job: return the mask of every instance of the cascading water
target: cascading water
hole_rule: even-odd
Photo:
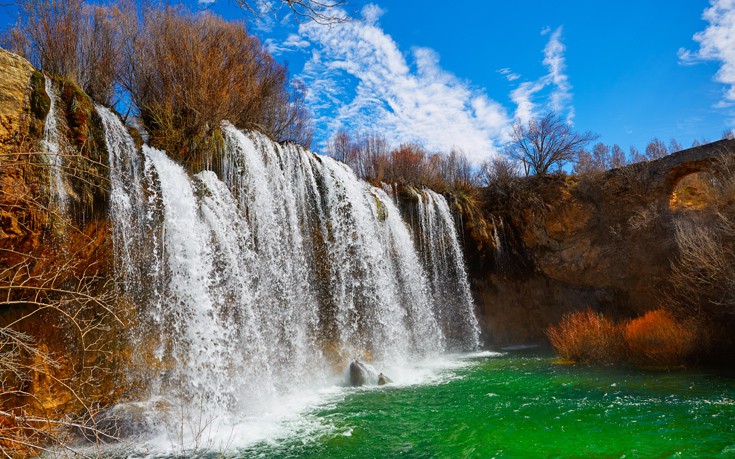
[[[113,237],[115,243],[117,271],[122,277],[118,283],[124,290],[139,287],[142,279],[141,268],[146,264],[138,262],[145,249],[142,236],[145,232],[146,208],[142,185],[143,169],[142,160],[132,139],[122,122],[107,108],[100,106],[95,107],[102,121],[104,128],[105,141],[109,156],[111,189],[110,202],[110,212],[114,217]]]
[[[42,143],[42,148],[45,154],[45,157],[50,167],[50,186],[52,207],[59,217],[65,216],[68,200],[68,195],[64,181],[63,172],[63,163],[62,152],[58,127],[57,113],[57,95],[51,79],[45,76],[45,90],[50,100],[49,109],[44,124]]]
[[[473,311],[474,308],[462,252],[457,235],[453,218],[446,199],[432,190],[426,189],[419,196],[419,215],[421,250],[431,279],[432,293],[437,304],[442,306],[438,311],[440,323],[452,349],[461,349],[476,348],[479,344],[479,327]]]
[[[268,400],[297,392],[307,386],[326,387],[353,358],[372,360],[375,366],[400,365],[450,350],[472,350],[478,345],[478,330],[458,242],[448,206],[442,196],[426,191],[427,203],[420,208],[427,242],[419,253],[396,205],[383,190],[361,181],[342,163],[312,154],[294,145],[280,145],[257,133],[245,133],[223,122],[224,151],[220,170],[191,175],[162,152],[146,146],[139,153],[121,121],[107,109],[97,107],[104,124],[111,169],[111,207],[119,279],[126,284],[121,290],[138,306],[138,326],[130,340],[138,349],[139,379],[143,379],[151,398],[164,399],[167,405],[202,403],[198,416],[236,426],[238,419],[266,412]]]

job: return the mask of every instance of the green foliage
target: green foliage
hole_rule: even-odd
[[[31,83],[30,104],[31,112],[37,119],[41,120],[45,119],[50,109],[50,98],[45,89],[45,79],[41,71],[34,71],[31,77],[30,85]]]

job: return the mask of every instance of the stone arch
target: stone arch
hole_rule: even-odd
[[[671,190],[668,195],[669,199],[668,203],[668,207],[673,210],[698,210],[709,206],[714,203],[715,195],[715,190],[713,184],[713,177],[708,166],[705,168],[694,169],[689,170],[684,174],[678,174],[671,184]]]
[[[657,195],[652,197],[667,203],[671,202],[672,196],[683,181],[695,174],[704,174],[709,171],[713,163],[719,159],[723,154],[735,154],[735,140],[722,140],[708,144],[674,153],[661,159],[647,163],[652,188]]]

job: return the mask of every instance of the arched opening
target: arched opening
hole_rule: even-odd
[[[709,172],[701,171],[691,173],[678,178],[674,185],[669,201],[669,207],[673,210],[700,210],[709,206],[713,203],[716,198],[714,183],[714,179]]]

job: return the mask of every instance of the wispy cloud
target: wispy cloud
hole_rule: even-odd
[[[711,6],[704,11],[703,17],[709,24],[706,29],[695,34],[693,38],[699,45],[699,49],[694,51],[683,48],[679,49],[678,55],[680,62],[685,65],[692,64],[702,61],[719,61],[721,65],[715,76],[715,80],[726,85],[725,93],[718,107],[732,107],[735,103],[735,0],[711,0]]]
[[[520,78],[521,77],[519,74],[515,73],[509,68],[503,68],[498,70],[498,71],[501,75],[505,76],[506,79],[511,82],[516,80]]]
[[[363,20],[323,27],[307,23],[300,25],[298,38],[288,38],[290,42],[306,49],[309,42],[310,57],[300,77],[311,87],[308,100],[320,125],[327,127],[327,137],[342,129],[379,131],[392,142],[417,141],[432,150],[447,151],[453,147],[461,147],[476,163],[495,153],[506,139],[507,128],[510,122],[506,109],[480,89],[474,87],[441,67],[438,54],[429,48],[414,48],[408,53],[402,52],[394,40],[381,29],[378,22],[384,11],[375,5],[367,5],[362,11]]]
[[[523,122],[527,122],[538,115],[539,98],[544,111],[553,111],[566,117],[567,122],[572,122],[574,117],[574,108],[572,104],[572,88],[566,73],[565,46],[562,41],[562,26],[553,31],[549,28],[544,28],[540,34],[549,36],[549,40],[545,46],[543,63],[547,70],[546,74],[537,80],[520,83],[511,93],[511,98],[516,105],[515,118]]]
[[[390,143],[419,142],[431,150],[447,152],[454,147],[461,148],[476,163],[498,153],[508,140],[509,127],[514,120],[527,121],[542,111],[553,110],[572,122],[574,115],[571,86],[566,72],[565,47],[562,41],[562,28],[543,30],[548,40],[543,52],[543,64],[547,72],[537,80],[521,81],[521,76],[506,67],[497,71],[516,87],[509,93],[514,105],[510,110],[488,95],[485,88],[478,88],[441,67],[439,55],[431,48],[416,47],[406,52],[380,27],[380,19],[386,11],[370,3],[362,9],[362,19],[325,27],[310,23],[299,24],[298,31],[279,43],[268,43],[273,51],[298,51],[308,53],[307,61],[298,77],[310,88],[307,99],[319,127],[321,147],[333,135],[343,129],[350,131],[377,131],[384,135]]]
[[[544,63],[547,67],[549,71],[549,77],[553,85],[553,89],[551,93],[549,106],[551,110],[559,113],[566,112],[567,121],[572,122],[574,115],[574,108],[571,104],[572,99],[571,86],[566,72],[565,47],[561,40],[562,32],[562,27],[558,27],[551,35],[549,41],[544,50]]]

